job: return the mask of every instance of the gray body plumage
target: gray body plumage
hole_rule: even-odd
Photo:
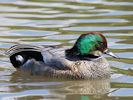
[[[43,58],[43,61],[37,61],[37,60],[33,58],[27,59],[28,60],[17,68],[18,69],[27,72],[34,75],[43,75],[47,77],[51,77],[68,78],[83,79],[98,78],[105,77],[109,77],[110,75],[110,68],[109,64],[105,58],[104,57],[100,57],[92,60],[70,60],[66,58],[64,53],[60,53],[60,51],[59,51],[55,53],[54,50],[52,50],[45,48],[36,46],[24,45],[16,45],[8,50],[7,53],[10,57],[15,54],[24,51],[29,51],[27,50],[40,52]]]

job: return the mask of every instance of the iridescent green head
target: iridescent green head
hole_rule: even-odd
[[[111,52],[108,50],[107,41],[106,39],[101,33],[97,32],[88,32],[90,33],[83,34],[79,37],[74,45],[71,49],[66,50],[66,53],[70,55],[81,56],[86,56],[86,57],[91,55],[95,56],[99,56],[103,53],[110,55],[109,53]],[[115,57],[117,56],[113,55],[113,52],[111,56]]]

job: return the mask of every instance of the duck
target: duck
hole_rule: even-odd
[[[89,32],[87,33],[81,34],[74,44],[71,48],[68,48],[62,51],[55,50],[54,48],[49,47],[32,45],[28,44],[19,44],[11,46],[6,52],[6,53],[9,57],[11,63],[16,69],[17,70],[28,73],[32,75],[36,75],[56,78],[54,77],[60,78],[79,79],[90,79],[101,78],[110,77],[110,73],[111,73],[110,69],[110,65],[106,59],[103,55],[104,54],[111,56],[115,58],[119,58],[116,54],[112,53],[108,47],[107,42],[107,40],[103,34],[99,32]]]

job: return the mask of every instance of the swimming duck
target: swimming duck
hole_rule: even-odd
[[[106,39],[101,33],[97,32],[88,32],[88,33],[80,35],[80,36],[77,40],[72,48],[68,49],[65,50],[63,54],[59,51],[55,52],[53,49],[42,47],[44,46],[37,46],[22,44],[15,45],[8,49],[6,53],[7,55],[8,53],[11,62],[14,67],[18,70],[19,70],[23,71],[27,73],[27,72],[33,75],[43,75],[47,77],[57,77],[62,78],[67,77],[65,78],[85,79],[96,78],[109,77],[110,75],[110,66],[108,62],[102,55],[102,54],[106,54],[111,56],[115,58],[119,58],[109,50],[107,45],[107,41]]]

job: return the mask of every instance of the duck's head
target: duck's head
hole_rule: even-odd
[[[79,37],[74,45],[71,49],[66,50],[66,56],[75,56],[83,58],[88,58],[86,57],[91,58],[96,58],[102,55],[102,54],[106,54],[111,56],[115,58],[119,58],[109,50],[107,45],[107,41],[105,37],[99,32],[88,32],[90,33],[83,34]]]

